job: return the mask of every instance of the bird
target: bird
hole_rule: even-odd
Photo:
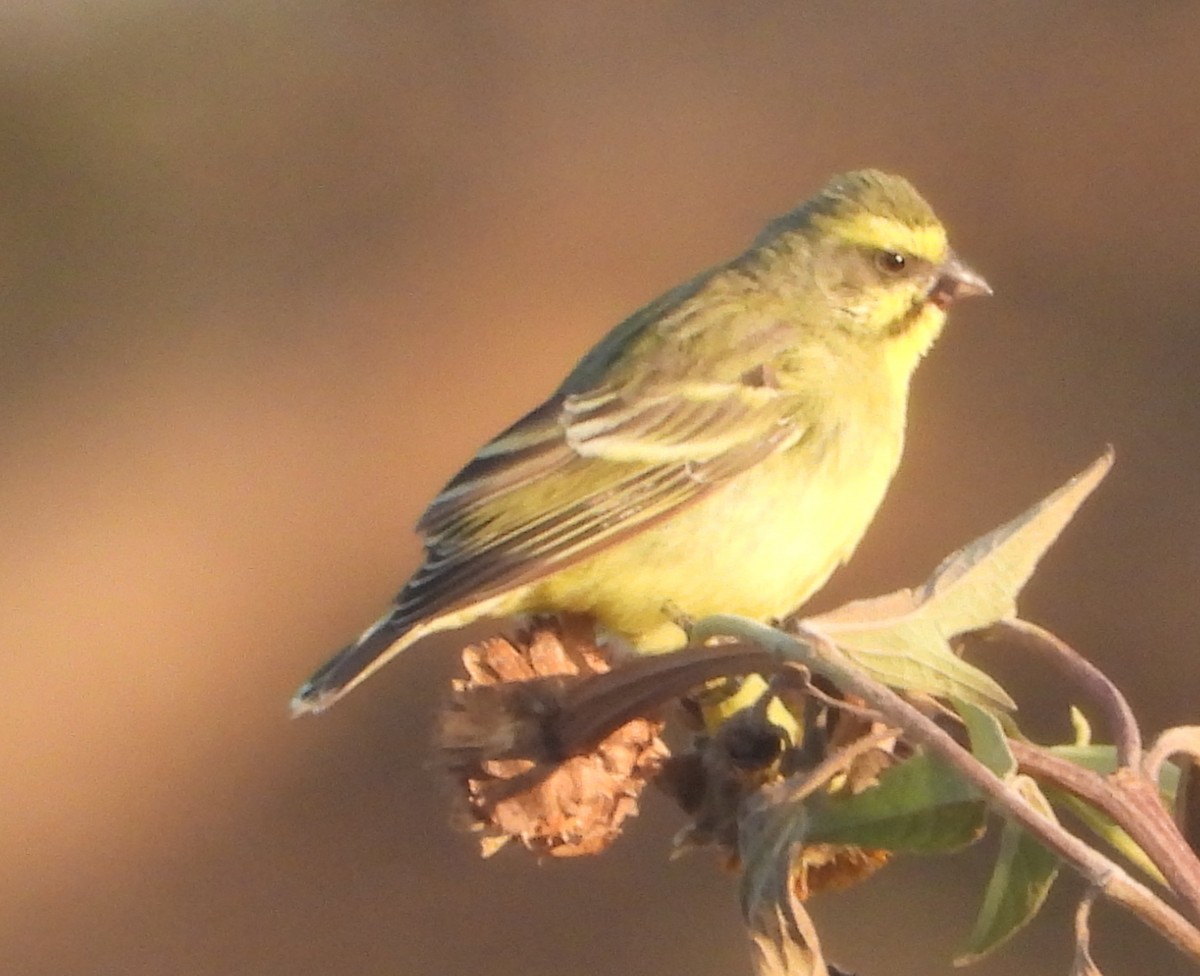
[[[550,397],[483,446],[433,500],[416,525],[424,540],[424,560],[380,619],[313,673],[291,700],[293,715],[321,712],[422,637],[489,618],[568,613],[589,615],[605,638],[633,653],[665,653],[685,645],[683,620],[722,612],[775,620],[803,605],[853,553],[880,505],[902,457],[911,377],[942,330],[949,305],[964,297],[992,294],[987,281],[958,257],[932,208],[906,178],[863,168],[836,176],[801,205],[770,222],[744,252],[674,288],[626,318],[584,356]]]

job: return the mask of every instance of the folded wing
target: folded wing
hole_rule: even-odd
[[[747,381],[675,385],[657,391],[641,389],[635,398],[607,388],[581,395],[557,395],[487,445],[434,501],[418,525],[427,538],[427,560],[397,598],[396,618],[414,622],[483,599],[560,570],[615,543],[698,500],[716,486],[801,438],[792,397],[769,385]]]

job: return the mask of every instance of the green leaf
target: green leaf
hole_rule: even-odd
[[[1001,724],[994,714],[979,708],[968,702],[954,702],[955,707],[966,725],[973,755],[989,769],[1001,778],[1007,778],[1015,774],[1018,764],[1009,747],[1007,737]]]
[[[803,623],[830,638],[865,672],[893,687],[960,699],[991,709],[1010,710],[1016,706],[1008,695],[990,676],[960,660],[949,643],[956,635],[991,625],[1016,614],[1016,598],[1040,559],[1110,468],[1114,457],[1111,448],[1080,474],[1016,518],[956,552],[942,562],[923,586],[849,604]]]
[[[1040,909],[1058,873],[1059,859],[1022,828],[1007,820],[1002,833],[997,862],[985,893],[984,901],[965,950],[955,960],[955,965],[965,965],[977,961],[1004,943],[1032,920]],[[1054,820],[1053,809],[1034,781],[1023,775],[1013,781],[1029,803],[1045,816]]]
[[[1049,789],[1049,793],[1055,804],[1068,809],[1096,835],[1145,874],[1159,884],[1166,884],[1165,878],[1142,849],[1123,828],[1119,827],[1111,818],[1075,795],[1061,790]]]
[[[846,844],[918,854],[941,853],[958,850],[978,839],[985,826],[986,808],[978,792],[942,761],[929,754],[919,753],[882,773],[878,784],[855,795],[817,793],[806,801],[807,841]]]
[[[844,633],[829,634],[850,661],[876,680],[893,688],[971,702],[985,708],[1010,711],[1016,707],[1010,696],[993,678],[956,655],[946,640],[922,626],[902,622],[874,632],[857,632],[850,637],[851,647],[843,643]]]

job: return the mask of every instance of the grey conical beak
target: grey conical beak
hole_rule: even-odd
[[[939,275],[929,293],[929,300],[944,309],[952,302],[964,297],[993,295],[993,290],[982,276],[964,263],[952,252],[940,269]]]

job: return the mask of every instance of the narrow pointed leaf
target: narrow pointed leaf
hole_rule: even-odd
[[[1002,834],[997,862],[985,893],[984,901],[965,950],[955,960],[955,965],[965,965],[977,961],[1004,943],[1032,920],[1040,909],[1057,875],[1060,863],[1058,858],[1023,829],[1010,821],[1006,821]],[[1032,779],[1020,775],[1015,782],[1028,801],[1044,815],[1053,819],[1054,815],[1050,804]]]
[[[1149,877],[1159,883],[1165,883],[1165,879],[1150,859],[1128,834],[1109,817],[1074,794],[1052,789],[1048,794],[1057,806],[1068,808],[1097,836]],[[1052,746],[1049,750],[1055,756],[1069,760],[1077,765],[1105,776],[1112,774],[1118,767],[1115,746],[1102,744]],[[1158,784],[1163,804],[1169,809],[1175,808],[1182,775],[1180,767],[1174,762],[1163,762],[1159,771]]]
[[[1049,795],[1058,806],[1068,809],[1097,836],[1148,877],[1160,884],[1167,884],[1166,879],[1142,849],[1123,828],[1119,827],[1111,818],[1073,794],[1064,791],[1049,789]]]
[[[993,713],[966,702],[956,702],[955,707],[967,727],[972,754],[994,773],[1003,778],[1008,778],[1016,772],[1018,764],[1009,747],[1007,738],[999,721]]]

